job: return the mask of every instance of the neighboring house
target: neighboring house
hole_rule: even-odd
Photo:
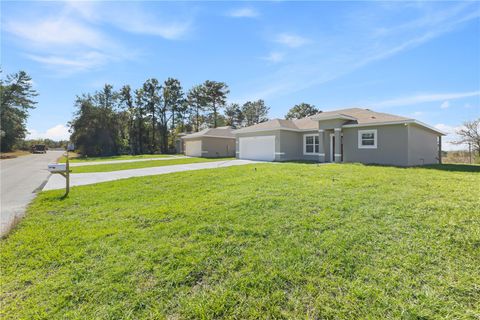
[[[194,133],[186,135],[181,138],[183,142],[183,149],[186,156],[199,157],[231,157],[235,156],[235,135],[231,132],[234,130],[230,127],[219,127],[217,128],[210,128]]]
[[[356,108],[351,108],[319,113],[311,117],[295,120],[286,120],[276,119],[234,131],[237,140],[236,147],[237,158],[244,159],[275,161],[306,160],[325,162],[355,162],[407,166],[437,163],[441,162],[441,137],[444,133],[428,125],[416,120],[390,114],[375,112],[368,109]]]
[[[184,153],[184,144],[183,137],[191,133],[181,133],[177,135],[175,139],[175,151],[177,154],[181,154]]]

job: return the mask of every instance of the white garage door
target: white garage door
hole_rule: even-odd
[[[201,140],[196,140],[198,141],[186,141],[185,146],[185,153],[187,156],[196,157],[201,157],[202,155],[202,144]]]
[[[239,138],[239,158],[242,159],[256,160],[269,161],[273,161],[275,157],[275,136],[260,136],[256,137],[245,137]]]

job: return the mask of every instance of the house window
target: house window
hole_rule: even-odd
[[[358,133],[358,148],[365,149],[376,149],[377,147],[377,130],[359,130]]]
[[[308,135],[304,135],[304,154],[318,154],[319,152],[319,138],[318,134],[306,134]]]

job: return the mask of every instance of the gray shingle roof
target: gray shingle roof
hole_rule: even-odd
[[[234,130],[230,127],[227,126],[225,127],[209,128],[201,130],[201,131],[183,136],[182,139],[194,139],[204,137],[209,137],[230,138],[235,138],[235,135],[231,132]]]
[[[346,116],[350,118],[354,118],[352,123],[363,124],[379,122],[386,122],[397,121],[412,120],[411,118],[407,118],[391,114],[376,112],[369,109],[357,108],[349,108],[347,109],[343,109],[323,112],[316,115],[312,116],[313,119],[321,120],[323,118],[332,118],[336,117]]]
[[[234,133],[245,133],[257,131],[280,130],[307,131],[318,129],[318,121],[330,119],[343,119],[347,122],[344,124],[357,125],[373,125],[376,123],[401,122],[403,121],[414,122],[435,131],[439,131],[427,125],[413,119],[386,113],[376,112],[369,109],[359,108],[347,108],[337,110],[322,112],[310,117],[294,120],[274,119],[248,127],[242,128],[234,131]]]

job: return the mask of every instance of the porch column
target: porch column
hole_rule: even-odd
[[[324,131],[323,129],[319,129],[318,131],[319,145],[319,162],[323,163],[324,161],[325,163],[325,155],[324,136]]]
[[[338,163],[341,162],[341,155],[342,157],[341,150],[341,128],[336,128],[334,129],[335,139],[335,145],[334,162]]]
[[[439,135],[438,140],[438,158],[439,164],[442,164],[442,137],[443,136]]]

